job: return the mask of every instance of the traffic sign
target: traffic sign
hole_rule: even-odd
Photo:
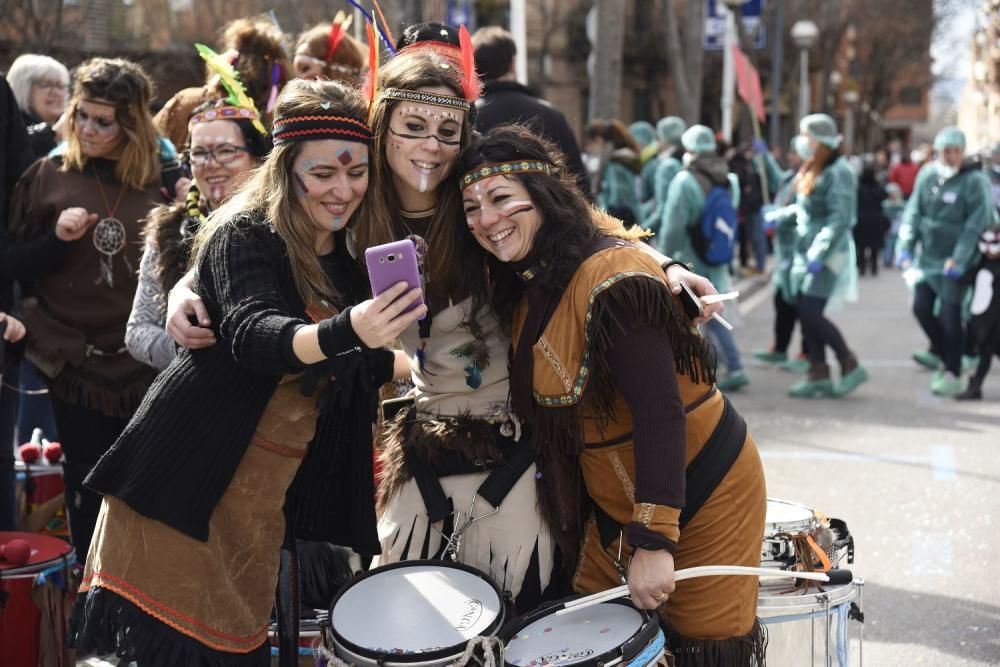
[[[704,37],[703,42],[705,50],[719,51],[723,49],[725,38],[725,7],[721,5],[721,0],[706,0],[704,6]],[[745,0],[741,8],[743,27],[753,48],[758,50],[766,48],[767,42],[767,28],[762,19],[765,0]]]

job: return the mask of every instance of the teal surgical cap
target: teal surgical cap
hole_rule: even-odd
[[[676,116],[670,116],[661,119],[657,124],[656,128],[657,134],[661,142],[668,144],[678,144],[686,128],[686,124],[683,119]]]
[[[832,149],[837,149],[840,145],[842,140],[842,136],[838,134],[836,123],[833,118],[825,114],[812,114],[802,119],[800,123],[800,132],[807,135],[811,136],[821,143]]]
[[[966,139],[964,133],[956,127],[950,126],[942,129],[936,136],[934,143],[934,149],[937,151],[942,151],[947,147],[958,147],[964,151],[966,147]]]
[[[629,130],[632,136],[640,147],[644,147],[656,141],[656,133],[652,124],[646,121],[636,121],[629,126]]]
[[[715,137],[711,129],[703,125],[694,125],[686,130],[682,136],[682,144],[685,150],[691,153],[714,153],[717,149]]]

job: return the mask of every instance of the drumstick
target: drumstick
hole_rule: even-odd
[[[734,291],[722,294],[712,294],[699,297],[702,303],[706,305],[709,305],[725,301],[734,300],[739,297],[739,291]]]
[[[798,572],[742,566],[709,565],[682,569],[675,571],[675,581],[706,576],[757,576],[763,578],[795,578],[826,582],[831,579],[825,573],[809,572]],[[555,613],[561,615],[629,595],[629,589],[627,585],[621,586],[587,596],[565,603],[563,608]]]

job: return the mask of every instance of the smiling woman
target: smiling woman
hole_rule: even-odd
[[[362,97],[342,83],[295,80],[282,91],[275,104],[274,149],[239,191],[201,225],[193,254],[198,288],[221,343],[199,350],[183,350],[158,379],[122,436],[86,480],[105,497],[74,614],[72,638],[78,648],[123,656],[146,667],[185,665],[270,665],[267,629],[278,580],[279,554],[297,538],[341,544],[366,554],[377,551],[371,442],[377,387],[393,377],[394,353],[381,347],[426,311],[402,312],[420,293],[402,294],[405,283],[368,300],[366,280],[347,250],[345,223],[354,215],[366,193],[370,136]],[[279,603],[279,622],[298,611],[280,603],[298,598],[283,585]]]

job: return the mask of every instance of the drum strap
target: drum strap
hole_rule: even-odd
[[[723,413],[717,426],[700,451],[686,468],[686,493],[685,506],[680,515],[679,524],[682,531],[707,501],[729,471],[741,452],[746,438],[747,428],[745,421],[732,407],[728,399],[723,396],[724,404]],[[621,535],[623,527],[595,503],[594,508],[596,524],[602,545],[606,549]]]
[[[498,508],[517,482],[532,464],[536,456],[535,450],[525,439],[514,443],[505,448],[503,459],[496,463],[490,473],[477,490],[477,495],[490,503],[494,508]],[[421,494],[431,523],[442,521],[454,512],[453,500],[445,494],[438,475],[430,464],[411,451],[407,451],[406,464]]]

